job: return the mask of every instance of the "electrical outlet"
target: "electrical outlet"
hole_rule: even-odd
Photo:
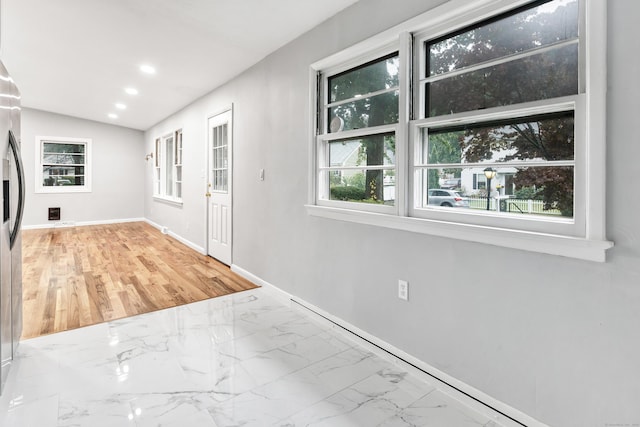
[[[408,301],[408,294],[409,286],[408,282],[403,280],[399,280],[398,283],[398,298],[402,299],[403,300]]]

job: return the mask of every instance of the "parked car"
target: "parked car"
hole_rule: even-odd
[[[467,198],[462,196],[459,192],[453,190],[447,189],[429,189],[427,196],[428,201],[428,205],[431,205],[447,207],[469,207],[469,202]]]

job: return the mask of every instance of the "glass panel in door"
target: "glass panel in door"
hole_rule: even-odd
[[[228,190],[228,132],[227,134],[228,125],[226,123],[216,127],[212,131],[212,166],[213,164],[212,175],[213,179],[212,188],[213,192],[222,192],[226,193]]]

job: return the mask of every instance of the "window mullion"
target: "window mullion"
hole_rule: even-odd
[[[327,104],[325,107],[328,110],[334,107],[369,98],[388,93],[391,93],[399,90],[398,86],[391,87],[381,90],[360,94],[356,96],[346,99]]]
[[[492,121],[522,117],[569,111],[574,111],[580,99],[580,95],[572,95],[564,97],[555,98],[518,104],[495,107],[480,110],[468,111],[439,116],[417,119],[410,123],[419,126],[438,127],[444,127]]]
[[[428,168],[481,168],[492,167],[496,168],[515,167],[535,167],[558,166],[574,166],[576,162],[573,160],[545,161],[516,161],[500,162],[493,162],[489,161],[481,163],[418,163],[414,164],[414,167],[423,169]]]
[[[409,124],[411,112],[412,94],[411,95],[413,60],[413,47],[414,41],[411,32],[403,32],[399,38],[399,121],[396,132],[396,150],[395,183],[397,213],[400,217],[408,215],[410,199],[408,182],[411,176],[408,174],[409,160]]]
[[[319,168],[320,171],[356,171],[377,170],[394,170],[396,165],[369,165],[367,166],[324,166]]]
[[[324,134],[320,136],[323,140],[330,141],[355,138],[375,135],[378,134],[395,132],[398,125],[394,124],[389,125],[384,125],[343,131],[331,133]]]

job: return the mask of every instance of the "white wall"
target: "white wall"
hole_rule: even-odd
[[[141,131],[25,108],[22,111],[21,148],[26,178],[26,200],[23,227],[53,226],[57,221],[48,221],[48,207],[61,207],[61,222],[87,223],[125,220],[142,218],[144,214],[144,189],[143,184],[145,163],[144,156],[144,139]],[[85,138],[92,138],[92,191],[88,193],[44,194],[35,192],[35,161],[36,136],[51,136]]]
[[[180,126],[184,131],[185,197],[181,209],[152,200],[150,166],[145,171],[145,216],[197,245],[205,247],[205,152],[207,115],[233,103],[235,132],[233,264],[349,322],[458,379],[550,425],[562,427],[602,427],[608,425],[636,425],[640,423],[640,225],[640,198],[633,193],[640,148],[634,123],[640,110],[639,56],[634,54],[640,30],[635,21],[640,14],[640,3],[635,0],[609,0],[608,183],[608,238],[616,243],[603,264],[311,217],[306,214],[309,141],[308,65],[432,7],[444,1],[409,0],[392,3],[382,0],[363,0],[288,45],[238,77],[145,133],[146,152],[151,151],[154,137]],[[410,281],[411,302],[403,302],[396,297],[398,278]],[[266,180],[258,181],[258,169],[266,170]]]

